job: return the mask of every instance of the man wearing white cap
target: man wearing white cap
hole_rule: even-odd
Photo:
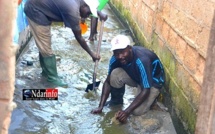
[[[130,46],[130,41],[128,37],[124,35],[118,35],[112,39],[111,43],[112,47],[113,55],[110,60],[108,75],[105,81],[103,86],[101,98],[100,103],[98,108],[91,111],[91,113],[96,114],[101,113],[103,108],[110,93],[111,93],[111,99],[109,104],[115,105],[123,103],[123,98],[125,86],[126,85],[133,87],[137,87],[138,91],[133,101],[126,109],[122,111],[118,111],[116,114],[116,118],[121,122],[125,122],[130,114],[137,115],[141,115],[148,111],[160,92],[159,90],[161,89],[164,83],[165,76],[164,71],[162,64],[159,59],[155,53],[141,46]]]
[[[95,16],[99,16],[101,20],[107,20],[107,15],[100,13],[102,12],[97,12],[97,8],[99,4],[98,0],[28,0],[25,4],[24,11],[27,17],[29,23],[30,29],[32,33],[39,51],[39,55],[40,63],[42,70],[42,76],[46,76],[48,81],[56,85],[56,86],[67,87],[67,84],[61,81],[58,76],[57,71],[56,63],[56,59],[51,47],[51,30],[50,32],[52,22],[64,22],[64,26],[71,28],[72,32],[73,32],[76,39],[83,49],[92,57],[93,61],[100,59],[100,56],[96,56],[96,54],[90,50],[85,40],[81,35],[80,22],[80,18],[87,18],[92,14]]]

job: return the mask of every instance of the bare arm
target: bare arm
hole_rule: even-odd
[[[128,116],[139,106],[140,106],[141,103],[146,100],[146,99],[149,95],[150,91],[149,89],[144,89],[137,95],[139,96],[136,96],[134,100],[129,106],[130,107],[128,107],[123,111],[119,111],[116,116],[116,117],[120,122],[124,122],[126,121]]]
[[[82,36],[81,34],[81,30],[72,30],[74,34],[76,39],[83,49],[92,57],[93,61],[99,60],[100,59],[100,55],[97,56],[96,54],[91,51],[86,42]],[[98,15],[99,16],[101,21],[106,21],[108,17],[107,15],[102,13],[101,11],[97,11]],[[86,20],[82,19],[82,23]]]
[[[144,101],[145,101],[148,96],[150,92],[150,90],[148,89],[143,89],[134,100],[129,106],[129,107],[125,109],[125,112],[129,114],[133,111],[135,110],[133,109],[135,109]]]
[[[91,111],[91,113],[96,114],[101,113],[103,108],[106,101],[109,96],[110,92],[110,84],[109,83],[110,77],[108,76],[105,81],[102,89],[102,93],[100,101],[99,106],[98,108]]]
[[[99,60],[100,58],[100,56],[96,56],[96,54],[91,51],[86,42],[82,36],[81,34],[81,30],[76,30],[78,31],[72,30],[74,34],[76,39],[83,49],[92,57],[93,61]]]

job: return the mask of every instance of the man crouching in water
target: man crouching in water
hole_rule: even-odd
[[[132,87],[137,87],[138,91],[133,102],[124,110],[116,112],[116,119],[123,123],[126,121],[130,114],[138,116],[143,114],[147,112],[159,94],[162,87],[164,83],[165,76],[163,66],[157,55],[151,51],[141,46],[130,46],[130,41],[128,37],[124,35],[118,35],[112,39],[111,43],[112,47],[113,55],[110,60],[108,74],[103,86],[99,107],[90,112],[94,114],[98,114],[102,112],[104,106],[107,105],[113,106],[114,105],[123,104],[123,97],[125,90],[125,84]],[[111,99],[108,103],[106,101],[109,96],[111,93]]]

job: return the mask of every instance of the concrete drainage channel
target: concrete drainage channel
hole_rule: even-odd
[[[126,87],[126,92],[124,96],[124,105],[120,107],[105,107],[102,114],[98,115],[94,115],[90,114],[90,111],[98,106],[101,92],[101,86],[102,86],[107,73],[109,59],[112,54],[110,50],[110,42],[113,37],[119,33],[129,35],[127,36],[132,36],[130,32],[120,23],[118,19],[108,6],[103,10],[109,17],[105,24],[100,54],[102,58],[99,63],[97,75],[97,79],[102,80],[98,90],[98,94],[90,93],[86,93],[85,89],[88,84],[92,82],[92,76],[94,63],[88,55],[80,46],[77,42],[71,30],[56,24],[52,26],[52,47],[55,53],[58,57],[57,66],[60,77],[69,84],[69,88],[54,87],[58,89],[58,100],[38,100],[24,101],[22,97],[23,93],[22,92],[23,89],[46,89],[54,86],[46,82],[46,79],[41,76],[41,70],[39,62],[38,51],[33,38],[29,41],[28,45],[20,55],[17,61],[16,70],[16,75],[14,100],[17,104],[17,108],[13,111],[9,133],[12,134],[32,134],[36,133],[49,134],[70,133],[74,134],[87,133],[105,134],[109,133],[114,134],[135,134],[144,133],[175,134],[176,132],[171,119],[170,115],[167,111],[153,110],[142,116],[131,116],[126,124],[116,124],[112,119],[118,110],[126,108],[132,101],[134,97],[132,88]],[[88,42],[90,48],[96,51],[98,40],[92,42]],[[87,40],[89,36],[89,28],[87,33],[82,36]],[[33,64],[27,64],[29,60]],[[89,20],[87,20],[88,26],[89,24]]]

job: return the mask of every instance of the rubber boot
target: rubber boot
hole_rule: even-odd
[[[111,98],[109,102],[108,100],[105,104],[105,106],[109,105],[110,106],[120,105],[123,104],[123,98],[125,91],[125,86],[124,86],[120,88],[117,88],[111,87],[110,94],[111,92]]]
[[[47,72],[46,74],[46,69],[44,64],[43,57],[41,54],[42,53],[39,53],[39,57],[40,65],[42,69],[41,75],[44,77],[48,77]]]
[[[47,77],[47,81],[52,83],[57,86],[64,87],[68,87],[68,84],[61,81],[62,80],[58,77],[57,73],[56,60],[56,58],[54,54],[53,56],[45,57],[43,57],[44,65],[46,71],[45,71],[47,75],[48,79]]]

